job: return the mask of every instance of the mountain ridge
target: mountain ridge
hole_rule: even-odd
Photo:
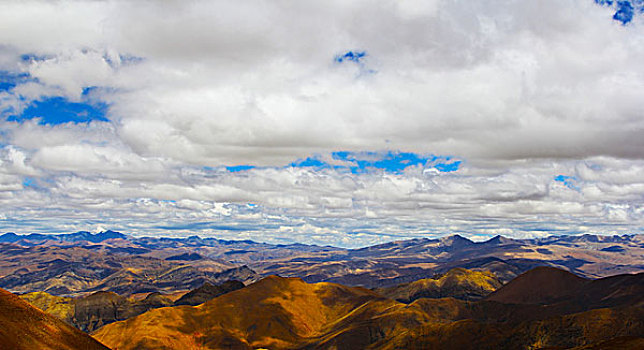
[[[286,244],[273,244],[249,240],[227,240],[210,237],[203,238],[197,235],[184,237],[148,236],[134,236],[111,230],[106,230],[93,233],[86,231],[78,231],[73,233],[47,234],[38,233],[24,234],[18,234],[14,232],[6,232],[0,236],[0,243],[13,243],[21,240],[30,241],[44,241],[49,240],[63,242],[70,242],[87,241],[97,243],[110,239],[124,239],[136,241],[151,241],[158,240],[165,241],[190,242],[209,245],[209,242],[225,245],[244,244],[265,245],[279,247],[311,247],[340,249],[352,251],[358,251],[371,248],[382,247],[395,243],[420,243],[440,242],[444,247],[456,244],[467,245],[475,244],[479,245],[525,243],[543,244],[557,241],[580,242],[608,242],[623,243],[638,237],[644,241],[643,234],[601,235],[588,234],[570,235],[550,235],[546,237],[518,239],[497,235],[481,241],[475,241],[458,234],[448,235],[437,238],[412,238],[394,241],[358,248],[344,248],[328,245],[322,246],[314,244],[308,244],[297,242]]]

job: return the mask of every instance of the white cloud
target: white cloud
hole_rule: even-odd
[[[80,102],[84,88],[97,86],[89,98],[107,102],[109,123],[42,125],[35,121],[1,123],[0,206],[11,218],[3,226],[41,230],[95,227],[101,219],[134,232],[154,231],[156,226],[217,220],[263,228],[242,233],[194,225],[195,230],[229,236],[244,235],[278,240],[284,238],[344,244],[371,243],[400,235],[454,232],[511,232],[516,236],[539,235],[535,222],[553,230],[579,231],[583,224],[604,226],[607,233],[642,229],[644,124],[641,109],[644,93],[644,28],[640,18],[625,26],[611,19],[612,13],[591,0],[485,3],[440,0],[432,1],[377,1],[286,2],[192,1],[133,2],[117,1],[13,1],[0,3],[0,70],[30,75],[10,91],[0,91],[0,109],[22,110],[31,101],[54,95]],[[397,150],[458,156],[466,162],[457,173],[441,173],[431,169],[411,168],[399,175],[285,168],[281,166],[317,153],[331,165],[344,163],[328,155],[337,150]],[[359,65],[354,62],[335,63],[332,58],[351,49],[368,52]],[[240,173],[227,173],[221,166],[246,164],[266,167]],[[554,181],[556,175],[575,176],[577,190]],[[33,185],[23,186],[25,176],[33,177]],[[348,238],[341,236],[348,231],[362,232]],[[245,203],[260,204],[252,210]]]

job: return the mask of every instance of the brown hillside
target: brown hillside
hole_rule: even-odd
[[[323,328],[368,301],[383,298],[373,292],[360,288],[352,288],[328,283],[308,284],[299,279],[271,276],[245,288],[228,293],[196,307],[182,306],[154,310],[134,318],[106,326],[98,330],[94,336],[109,346],[120,350],[135,349],[188,349],[200,346],[213,349],[230,347],[240,349],[263,347],[274,348],[292,348],[304,338],[319,335]]]
[[[564,270],[551,267],[538,267],[520,275],[502,287],[488,296],[486,300],[504,303],[519,304],[547,304],[567,297],[573,294],[582,286],[589,281]]]
[[[0,348],[15,350],[43,350],[52,349],[69,350],[76,349],[80,350],[107,349],[107,348],[86,334],[56,318],[37,309],[15,295],[0,288]]]

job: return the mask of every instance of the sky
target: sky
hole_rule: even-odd
[[[481,1],[446,0],[318,1],[158,1],[0,1],[0,232],[39,233],[114,230],[135,235],[180,236],[196,235],[279,243],[302,243],[358,247],[399,239],[457,234],[479,240],[499,234],[520,239],[565,234],[638,234],[644,229],[644,0],[517,0]]]

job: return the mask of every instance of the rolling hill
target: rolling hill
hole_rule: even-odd
[[[461,268],[455,268],[442,275],[432,279],[421,279],[410,283],[406,283],[393,287],[376,289],[377,292],[384,296],[401,302],[408,303],[420,298],[433,298],[452,297],[464,300],[477,300],[482,298],[493,292],[503,285],[498,278],[488,271],[474,271]]]

